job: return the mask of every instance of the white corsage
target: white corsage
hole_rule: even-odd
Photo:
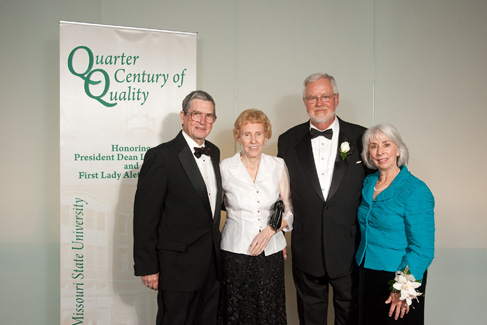
[[[349,142],[345,141],[341,143],[339,150],[339,154],[342,159],[342,160],[346,159],[348,155],[350,152],[350,146]]]
[[[403,271],[396,271],[394,280],[389,281],[391,291],[396,293],[400,293],[400,300],[406,300],[407,305],[411,305],[413,299],[417,299],[418,295],[419,296],[423,294],[415,289],[421,286],[421,283],[416,281],[415,277],[411,273],[408,266],[406,266]]]

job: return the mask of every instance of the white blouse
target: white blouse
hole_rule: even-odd
[[[285,209],[282,220],[286,220],[287,225],[283,230],[287,232],[292,230],[293,216],[288,171],[283,159],[263,154],[262,155],[257,175],[254,183],[240,158],[240,152],[232,157],[224,160],[220,164],[224,201],[227,213],[227,217],[222,234],[221,249],[229,252],[250,255],[249,250],[250,245],[259,232],[268,226],[271,206],[280,198],[284,203]],[[283,233],[280,231],[273,235],[264,251],[266,256],[270,255],[282,250],[286,247],[286,241]]]

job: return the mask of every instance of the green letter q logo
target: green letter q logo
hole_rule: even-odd
[[[92,51],[88,47],[84,46],[79,46],[72,50],[68,58],[68,68],[70,72],[74,75],[79,77],[84,80],[84,89],[86,94],[91,98],[96,100],[106,107],[112,107],[118,104],[116,103],[108,103],[101,98],[104,97],[109,90],[110,80],[107,72],[101,69],[92,70],[94,60]],[[73,59],[75,52],[81,49],[85,50],[88,56],[88,65],[85,71],[81,73],[76,72],[73,67]],[[99,84],[103,80],[91,80],[92,76],[98,72],[102,74],[102,79],[104,79],[105,85],[103,92],[99,95],[93,95],[90,89],[90,85],[95,85]]]

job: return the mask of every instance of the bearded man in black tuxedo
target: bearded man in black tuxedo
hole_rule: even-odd
[[[158,305],[157,324],[215,324],[220,287],[220,210],[222,198],[221,178],[219,169],[220,153],[217,147],[205,139],[209,134],[216,119],[214,99],[205,91],[192,91],[183,101],[183,108],[180,114],[182,129],[174,139],[147,151],[138,181],[134,207],[134,259],[135,276],[141,276],[144,285],[158,291]]]
[[[284,133],[278,138],[278,156],[284,159],[289,170],[292,202],[295,216],[291,241],[294,283],[296,287],[300,324],[327,324],[328,294],[329,285],[333,286],[333,303],[335,311],[335,324],[358,324],[358,269],[354,261],[354,256],[360,240],[359,228],[357,222],[357,211],[361,198],[362,183],[367,170],[361,160],[360,155],[362,150],[361,139],[365,129],[361,126],[345,122],[337,117],[335,111],[339,101],[339,95],[334,77],[327,74],[318,73],[308,76],[304,82],[303,99],[310,120],[294,127]]]

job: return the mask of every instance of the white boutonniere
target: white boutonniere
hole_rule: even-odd
[[[345,141],[341,143],[339,150],[339,154],[342,159],[343,160],[347,158],[348,154],[350,154],[350,146],[349,142]]]
[[[413,299],[419,300],[416,298],[423,294],[415,289],[421,286],[421,283],[416,281],[415,277],[410,273],[408,265],[406,266],[403,271],[396,271],[394,280],[389,281],[391,291],[396,293],[400,293],[400,300],[406,300],[407,305],[411,305]]]

